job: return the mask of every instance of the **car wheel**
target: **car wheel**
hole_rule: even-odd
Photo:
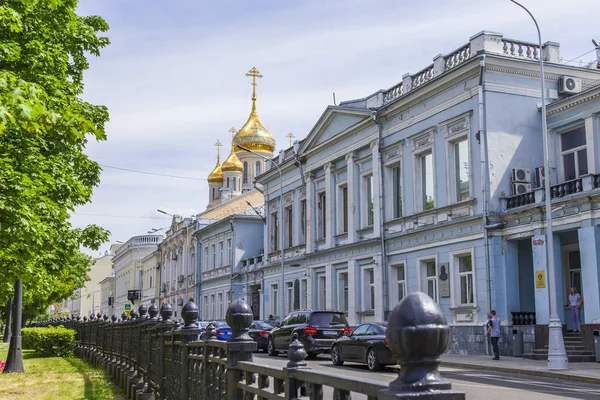
[[[331,353],[331,359],[333,364],[337,366],[341,366],[345,363],[344,362],[341,358],[340,350],[338,346],[333,346]]]
[[[367,366],[370,371],[376,371],[381,369],[381,365],[377,358],[375,350],[376,349],[370,348],[367,354]]]
[[[269,357],[270,356],[278,356],[279,352],[275,350],[275,348],[274,343],[272,338],[269,338],[268,341],[268,345],[267,349]]]

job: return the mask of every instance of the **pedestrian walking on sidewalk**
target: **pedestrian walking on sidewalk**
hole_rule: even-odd
[[[500,336],[500,332],[501,320],[497,316],[495,310],[490,310],[490,319],[487,324],[487,331],[485,336],[490,336],[493,350],[494,354],[493,360],[499,360],[499,352],[498,343]]]
[[[573,325],[574,332],[579,332],[581,328],[580,327],[580,309],[583,304],[583,300],[581,296],[577,291],[576,287],[571,287],[569,297],[568,295],[569,305],[570,310],[571,308],[571,313]]]

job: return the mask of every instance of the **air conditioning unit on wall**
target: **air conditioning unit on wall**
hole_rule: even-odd
[[[511,178],[513,183],[519,182],[522,183],[530,183],[531,181],[531,173],[530,169],[524,168],[513,168],[512,171],[512,176]]]
[[[561,76],[559,82],[559,94],[574,94],[582,92],[582,80],[577,78],[566,76]]]
[[[535,186],[538,187],[544,187],[545,185],[545,174],[543,165],[535,168]]]
[[[529,192],[531,192],[532,188],[531,189],[531,184],[523,183],[513,183],[512,186],[512,194],[514,195],[518,195],[523,194]]]

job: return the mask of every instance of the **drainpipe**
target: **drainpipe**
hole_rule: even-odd
[[[384,163],[381,150],[383,146],[383,125],[378,119],[378,115],[377,111],[373,111],[372,118],[375,123],[378,127],[378,159],[380,171],[377,184],[379,185],[379,202],[380,224],[379,228],[381,252],[381,264],[383,288],[383,317],[386,322],[388,320],[389,308],[389,293],[388,270],[388,266],[386,253],[385,240],[384,236],[385,232],[384,226],[385,222],[384,186],[383,181],[384,167]]]
[[[485,76],[485,54],[481,56],[480,65],[480,78],[478,88],[479,134],[481,166],[482,204],[482,214],[484,238],[484,244],[486,268],[488,278],[487,281],[487,295],[488,307],[492,309],[491,282],[492,278],[491,275],[490,256],[488,232],[487,226],[489,190],[488,150],[487,143],[487,138],[486,109],[484,88]]]

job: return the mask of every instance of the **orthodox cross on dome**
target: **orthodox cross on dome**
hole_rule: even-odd
[[[253,87],[252,98],[252,109],[253,113],[255,111],[256,91],[256,78],[261,78],[264,76],[255,68],[257,67],[254,67],[246,73],[245,76],[250,77],[252,77],[252,83],[251,83]]]
[[[217,158],[221,157],[220,156],[220,148],[223,146],[219,140],[217,140],[217,141],[214,145],[217,149]]]
[[[289,139],[290,147],[293,145],[293,140],[295,137],[292,133],[292,132],[285,136]]]
[[[231,133],[232,139],[232,141],[234,137],[237,132],[237,130],[233,127],[228,131]]]

